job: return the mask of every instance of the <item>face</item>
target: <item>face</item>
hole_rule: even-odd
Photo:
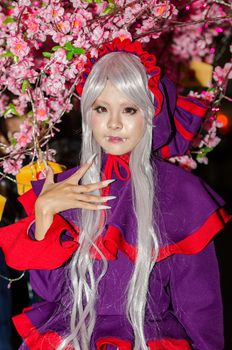
[[[132,151],[141,139],[144,133],[144,120],[143,113],[135,103],[130,100],[122,93],[108,80],[104,89],[94,103],[92,107],[91,125],[93,133],[95,139],[105,152],[115,155],[121,155]]]

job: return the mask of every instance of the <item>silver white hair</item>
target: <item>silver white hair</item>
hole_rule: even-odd
[[[144,333],[144,320],[150,273],[156,261],[158,253],[158,231],[154,219],[153,211],[156,204],[155,199],[155,176],[150,162],[152,143],[152,121],[154,114],[153,98],[148,87],[148,78],[144,67],[137,56],[128,53],[114,52],[104,56],[95,64],[85,83],[81,100],[83,134],[81,164],[97,152],[93,165],[82,179],[83,184],[91,183],[100,181],[101,175],[101,148],[94,139],[91,128],[91,117],[92,105],[103,90],[108,79],[120,91],[136,104],[143,112],[145,120],[145,130],[142,138],[131,153],[130,160],[133,200],[133,206],[137,221],[137,255],[132,276],[128,286],[127,297],[127,316],[133,328],[135,340],[134,350],[147,349]],[[58,348],[60,350],[71,343],[76,350],[89,349],[90,341],[96,319],[95,305],[99,281],[107,271],[107,261],[102,255],[102,271],[99,277],[95,277],[93,269],[94,261],[90,254],[91,247],[95,245],[96,239],[101,232],[100,222],[104,222],[101,211],[82,210],[80,221],[80,247],[74,255],[70,264],[70,278],[72,286],[72,308],[70,320],[70,329],[69,334]]]

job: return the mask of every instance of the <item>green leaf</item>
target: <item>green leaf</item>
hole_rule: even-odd
[[[16,19],[10,16],[8,16],[8,18],[7,16],[3,22],[3,24],[6,24],[16,22]]]
[[[115,4],[114,0],[108,0],[109,5],[110,4],[113,4],[115,8]]]
[[[95,0],[95,3],[100,4],[98,3],[102,3],[102,0]]]
[[[15,62],[17,64],[19,61],[19,57],[15,55],[13,57],[14,64]]]
[[[16,138],[12,138],[11,141],[11,143],[14,147],[17,143],[17,139]]]
[[[82,48],[75,48],[71,51],[75,54],[79,54],[77,55],[84,54],[85,54],[86,50]]]
[[[106,8],[105,9],[103,12],[103,14],[107,14],[105,15],[110,14],[114,11],[115,8],[115,5],[112,4],[111,6],[111,4]]]
[[[31,86],[29,81],[26,79],[24,79],[22,83],[22,92],[25,93],[27,89]]]
[[[47,52],[43,52],[42,55],[47,58],[51,58],[52,54],[53,53]]]
[[[71,51],[74,49],[74,48],[71,42],[67,41],[69,42],[66,42],[63,48],[66,50]]]
[[[204,157],[215,148],[211,147],[204,147],[200,149],[200,152],[202,153],[197,154],[196,159],[202,158]]]
[[[58,45],[53,47],[52,48],[51,50],[55,52],[56,51],[60,48],[62,48],[62,46]]]
[[[17,111],[13,103],[10,103],[7,108],[5,112],[4,113],[4,117],[6,117],[11,114],[15,115],[19,117],[20,117],[20,115]]]
[[[10,51],[6,51],[5,53],[1,54],[1,57],[14,57],[14,54]]]
[[[49,119],[45,119],[47,120],[42,121],[42,125],[45,126],[49,125]]]
[[[31,116],[33,116],[33,111],[31,109],[29,112],[28,111],[26,115],[30,117]]]
[[[74,53],[73,51],[68,51],[66,54],[67,61],[68,60],[72,60]]]

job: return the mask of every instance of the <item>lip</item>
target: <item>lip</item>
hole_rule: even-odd
[[[113,143],[121,143],[126,141],[126,139],[121,137],[115,136],[107,136],[106,138],[108,142]]]

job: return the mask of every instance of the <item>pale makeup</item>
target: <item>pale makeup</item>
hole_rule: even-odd
[[[144,133],[144,118],[143,113],[138,106],[112,84],[110,80],[108,80],[105,87],[92,106],[91,123],[92,132],[95,139],[105,152],[115,155],[121,155],[132,151],[141,139]]]

